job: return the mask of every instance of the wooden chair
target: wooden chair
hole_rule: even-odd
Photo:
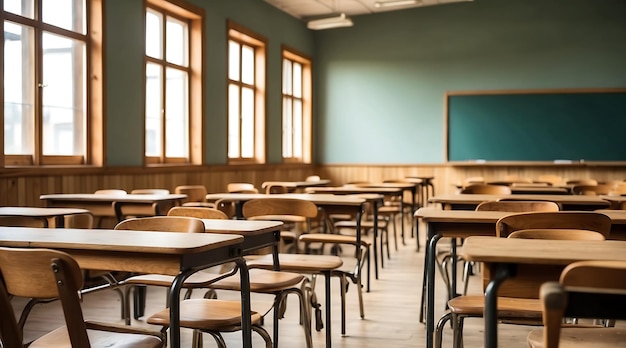
[[[472,184],[461,189],[460,193],[465,194],[512,194],[510,187],[503,185],[499,185],[477,184]]]
[[[233,332],[241,329],[241,304],[237,301],[226,301],[211,299],[188,300],[191,294],[188,290],[180,307],[181,319],[180,317],[181,326],[197,330],[194,334],[194,345],[200,345],[201,337],[198,331],[209,333],[213,336],[220,347],[226,347],[219,332]],[[204,223],[198,218],[183,216],[155,216],[157,217],[139,218],[124,220],[114,227],[118,230],[159,231],[166,232],[205,233]],[[130,290],[138,286],[157,286],[169,288],[175,277],[156,274],[136,275],[120,283],[126,286],[125,316],[126,324],[130,325]],[[197,272],[183,282],[183,287],[189,290],[196,288],[207,288],[208,284],[234,273],[222,274],[215,274],[203,272]],[[147,318],[147,323],[169,327],[169,309],[165,309]],[[271,346],[271,339],[265,330],[259,326],[262,317],[254,311],[252,317],[253,330],[263,336],[267,347]]]
[[[328,255],[296,254],[279,253],[278,257],[281,270],[311,275],[312,279],[307,289],[307,293],[310,300],[309,303],[315,307],[316,330],[321,330],[323,326],[321,318],[321,311],[314,292],[315,284],[315,276],[322,273],[326,278],[325,286],[326,298],[330,300],[330,277],[338,273],[332,273],[336,271],[342,266],[343,261],[340,257]],[[246,202],[243,206],[243,217],[250,218],[265,216],[288,215],[303,217],[309,219],[316,218],[318,214],[318,207],[313,203],[305,200],[282,198],[270,198],[254,199]],[[249,261],[249,267],[254,268],[273,269],[274,265],[273,256],[268,254]],[[326,301],[327,305],[326,310],[330,313],[330,302]],[[310,313],[307,307],[307,314],[310,318]],[[326,337],[327,342],[331,337]],[[331,323],[326,323],[326,325],[331,325]]]
[[[215,208],[215,204],[210,202],[206,202],[207,188],[203,185],[180,185],[175,188],[175,194],[183,194],[188,195],[182,205],[185,206],[191,206],[206,207]]]
[[[311,181],[315,182],[316,181],[320,181],[321,179],[321,177],[317,175],[311,175],[307,177],[306,176],[305,181]]]
[[[552,174],[546,174],[544,175],[539,175],[536,180],[533,180],[533,182],[542,183],[548,183],[551,185],[555,186],[564,183],[564,179],[561,176]]]
[[[255,188],[253,184],[249,183],[230,183],[228,184],[227,185],[227,192],[232,193],[258,193],[258,189]]]
[[[40,249],[0,248],[0,270],[3,281],[0,285],[0,312],[4,313],[0,325],[0,334],[3,348],[23,348],[23,335],[15,319],[13,308],[9,300],[10,296],[14,296],[45,299],[60,298],[66,325],[43,336],[30,343],[29,347],[35,348],[46,347],[107,347],[116,346],[148,348],[149,347],[165,347],[165,337],[161,333],[133,328],[84,321],[78,294],[83,284],[82,273],[76,261],[69,255],[60,251]]]
[[[496,235],[500,237],[509,237],[514,231],[527,230],[528,232],[517,233],[517,238],[526,236],[547,239],[551,235],[560,239],[595,240],[599,238],[598,234],[605,238],[610,233],[611,221],[609,217],[603,214],[591,212],[582,212],[561,211],[557,212],[529,212],[516,214],[503,217],[496,224]],[[555,267],[551,269],[542,268],[540,273],[532,265],[525,268],[518,268],[518,277],[535,280],[536,287],[529,285],[519,288],[514,282],[502,284],[499,290],[498,303],[498,318],[505,321],[512,321],[518,323],[535,323],[541,320],[541,305],[538,299],[539,288],[541,283],[552,278],[555,272],[560,272],[562,267]],[[458,296],[448,301],[449,311],[440,319],[436,329],[436,338],[437,346],[441,345],[442,330],[448,320],[453,320],[453,337],[455,347],[462,347],[463,320],[468,317],[482,317],[484,310],[484,295],[474,295]],[[489,275],[485,275],[483,279],[488,279]],[[493,272],[487,268],[486,272]],[[571,232],[576,229],[580,232]],[[559,231],[548,231],[555,229]]]
[[[165,195],[170,194],[170,191],[166,189],[153,189],[147,188],[145,189],[135,189],[131,190],[130,194],[144,194],[161,195]]]
[[[606,239],[604,235],[598,232],[575,229],[526,229],[513,232],[507,238],[540,239],[553,240],[599,240],[601,241]]]
[[[595,328],[570,326],[564,327],[563,322],[565,317],[608,319],[626,319],[626,263],[614,261],[583,261],[570,264],[564,269],[558,282],[547,282],[541,286],[540,295],[542,307],[544,328],[531,331],[528,336],[528,343],[530,348],[584,347],[605,348],[626,346],[626,329],[611,327],[607,328],[601,327]]]
[[[481,203],[476,207],[475,211],[495,211],[518,212],[548,211],[552,211],[555,212],[561,210],[557,203],[549,201],[486,201]]]
[[[607,195],[613,192],[615,186],[606,184],[588,185],[584,185],[575,185],[571,187],[572,193],[576,195]]]
[[[572,186],[575,185],[597,185],[598,183],[598,181],[594,179],[572,179],[566,181],[566,185]]]
[[[176,206],[178,207],[173,207],[168,211],[167,216],[175,216],[192,217],[202,219],[230,219],[225,213],[220,210],[214,208],[204,207],[182,206]]]

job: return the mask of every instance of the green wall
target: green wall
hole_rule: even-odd
[[[186,0],[206,11],[205,30],[205,135],[205,162],[209,164],[223,164],[227,162],[226,149],[226,51],[227,43],[226,22],[228,18],[268,39],[267,96],[267,137],[268,141],[267,158],[269,163],[280,163],[281,156],[281,45],[287,45],[312,56],[314,52],[313,36],[303,23],[260,0]],[[143,91],[144,17],[142,0],[105,0],[105,49],[106,133],[107,166],[137,166],[142,164],[143,150],[142,137],[136,136],[143,133]]]
[[[316,163],[338,163],[399,164],[440,163],[445,162],[444,131],[444,95],[446,91],[626,87],[626,2],[619,0],[478,0],[468,2],[353,17],[354,27],[315,32]]]

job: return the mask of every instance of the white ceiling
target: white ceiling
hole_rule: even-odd
[[[335,14],[345,13],[348,16],[352,16],[377,13],[389,11],[401,10],[419,7],[438,5],[442,4],[466,1],[474,1],[472,0],[417,0],[415,4],[387,7],[376,7],[375,2],[386,2],[395,0],[265,0],[266,2],[295,17],[301,19],[306,19],[327,16]]]

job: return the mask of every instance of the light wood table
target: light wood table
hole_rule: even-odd
[[[460,255],[469,261],[483,262],[487,268],[492,268],[491,279],[486,288],[485,297],[485,347],[497,347],[497,300],[498,290],[503,281],[509,278],[515,278],[516,269],[522,265],[565,266],[573,262],[591,260],[616,261],[626,261],[626,241],[583,241],[561,240],[543,240],[508,238],[482,237],[474,236],[466,239]]]
[[[605,209],[609,207],[609,202],[602,196],[578,195],[532,194],[512,194],[508,195],[486,194],[449,194],[445,195],[441,195],[430,198],[428,202],[435,203],[440,203],[446,209],[459,209],[474,210],[477,205],[484,201],[491,201],[504,199],[521,200],[537,200],[552,201],[560,204],[563,210],[590,210]]]
[[[235,262],[240,269],[241,285],[243,347],[251,347],[251,329],[249,276],[245,261],[242,257],[242,244],[245,238],[241,235],[204,233],[203,234],[162,232],[74,229],[57,229],[52,234],[50,229],[42,228],[26,228],[0,227],[0,247],[44,248],[57,249],[68,253],[76,259],[82,269],[109,270],[143,273],[156,273],[176,276],[169,293],[170,313],[170,343],[172,347],[180,347],[180,315],[179,310],[180,290],[185,279],[198,270],[227,262]]]
[[[187,195],[182,194],[168,194],[164,195],[148,194],[134,194],[120,195],[98,194],[46,194],[39,197],[44,201],[47,207],[65,207],[82,208],[90,210],[94,216],[113,216],[119,221],[123,220],[124,216],[131,215],[166,215],[167,211],[173,206],[180,205]]]
[[[89,211],[85,209],[71,208],[51,208],[29,207],[0,207],[0,216],[23,217],[42,219],[45,227],[48,227],[48,219],[54,219],[54,227],[64,227],[64,217],[68,215],[82,214],[89,213]]]
[[[276,185],[279,186],[283,186],[289,189],[290,193],[309,187],[324,186],[330,184],[331,181],[326,179],[320,179],[322,180],[310,181],[267,181],[262,183],[261,187],[265,190],[268,186],[272,186]]]
[[[229,193],[213,193],[206,196],[207,201],[218,201],[231,202],[235,203],[236,209],[236,215],[239,219],[243,218],[242,209],[243,204],[247,201],[255,199],[280,198],[298,199],[305,200],[312,202],[322,209],[328,214],[341,214],[346,213],[355,214],[357,217],[356,242],[360,246],[361,238],[360,219],[366,203],[369,199],[383,201],[382,195],[343,195],[295,193],[279,194],[251,194]],[[326,315],[326,346],[330,348],[331,342],[331,303],[330,280],[330,272],[324,272],[326,297],[325,295]],[[279,261],[276,250],[274,248],[274,267],[277,268]],[[370,276],[368,272],[367,277],[368,285],[370,282]]]

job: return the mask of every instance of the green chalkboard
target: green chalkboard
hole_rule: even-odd
[[[626,89],[609,90],[514,92],[465,93],[459,94],[447,93],[447,149],[448,161],[553,161],[557,160],[586,161],[626,161]]]

